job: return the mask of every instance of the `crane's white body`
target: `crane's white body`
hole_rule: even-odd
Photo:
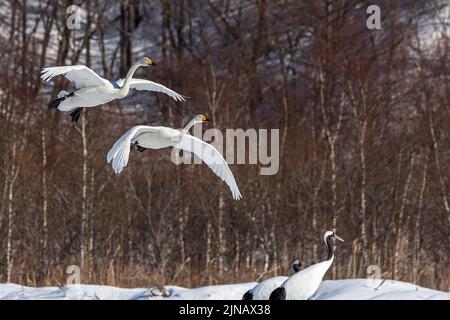
[[[145,58],[132,66],[129,70],[125,79],[121,79],[116,81],[109,81],[101,77],[88,67],[81,65],[50,67],[42,69],[42,80],[49,81],[58,75],[63,75],[75,84],[77,90],[70,94],[65,91],[59,93],[57,98],[65,98],[56,106],[60,111],[69,112],[78,108],[95,107],[117,99],[121,99],[127,96],[130,89],[153,91],[165,93],[177,101],[184,101],[185,97],[166,87],[158,83],[143,79],[131,78],[139,67],[143,66],[152,65],[151,59]]]
[[[301,270],[290,277],[278,288],[273,292],[277,297],[271,297],[271,299],[276,300],[282,299],[289,300],[306,300],[313,296],[319,287],[324,276],[334,261],[334,249],[330,238],[335,238],[341,241],[344,241],[332,231],[326,231],[323,235],[323,239],[328,250],[328,256],[326,260]]]
[[[333,258],[313,265],[309,267],[304,269],[293,275],[284,282],[281,286],[285,288],[286,292],[286,300],[306,300],[313,296],[317,290],[325,274],[331,265],[334,259],[334,255]]]
[[[275,277],[269,278],[261,282],[254,287],[250,290],[245,293],[242,300],[269,300],[271,293],[289,278],[285,276],[277,276]],[[295,260],[292,264],[292,269],[293,267],[294,272],[298,272],[303,268],[299,260]]]
[[[127,165],[131,146],[136,145],[144,148],[153,149],[159,149],[169,147],[185,150],[193,153],[207,164],[210,169],[228,185],[232,193],[234,199],[238,200],[242,197],[233,175],[222,155],[211,145],[187,133],[190,128],[196,123],[202,122],[197,115],[182,131],[176,129],[160,126],[136,126],[131,128],[120,138],[116,142],[108,153],[107,158],[108,163],[112,162],[112,166],[115,173],[118,174],[122,172],[123,168]]]
[[[288,277],[284,276],[279,276],[275,277],[269,278],[261,282],[249,291],[252,296],[252,300],[268,300],[271,294],[274,290],[282,285],[282,283],[288,279]]]

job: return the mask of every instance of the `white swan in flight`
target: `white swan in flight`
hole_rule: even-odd
[[[334,238],[340,241],[345,241],[339,237],[332,231],[326,231],[323,235],[323,239],[328,250],[328,255],[325,261],[320,262],[310,266],[297,272],[286,280],[282,285],[271,293],[269,300],[306,300],[313,296],[317,290],[324,276],[334,261],[334,249],[330,239]]]
[[[185,101],[185,97],[166,87],[158,83],[143,79],[132,78],[136,70],[142,66],[152,66],[156,64],[150,59],[146,57],[140,60],[131,67],[128,72],[125,79],[115,80],[107,80],[101,77],[88,67],[81,65],[50,67],[43,68],[41,78],[47,82],[59,75],[63,75],[75,84],[76,90],[72,92],[61,91],[55,100],[51,101],[48,105],[49,109],[57,108],[61,111],[67,112],[71,112],[72,121],[78,121],[84,107],[94,107],[111,101],[117,99],[121,99],[127,96],[130,89],[153,91],[165,93],[177,101]]]
[[[227,184],[230,189],[235,200],[241,199],[242,197],[233,175],[228,165],[222,155],[211,145],[187,133],[193,125],[204,122],[209,120],[203,115],[197,115],[181,130],[177,130],[172,128],[161,126],[147,126],[141,125],[130,128],[122,137],[117,140],[107,155],[107,163],[112,162],[112,168],[116,174],[120,174],[128,162],[130,151],[133,147],[137,150],[142,152],[146,149],[159,149],[169,147],[180,149],[193,153],[204,162],[206,163],[211,170]]]

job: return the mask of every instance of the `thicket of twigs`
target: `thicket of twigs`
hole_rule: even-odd
[[[298,257],[308,265],[324,258],[321,232],[333,226],[346,241],[337,245],[337,259],[327,278],[366,277],[366,267],[379,264],[383,276],[444,290],[450,290],[449,263],[450,242],[449,57],[448,21],[440,19],[446,1],[379,1],[382,20],[381,30],[366,29],[366,1],[236,1],[232,0],[122,1],[85,0],[80,4],[87,12],[86,22],[77,33],[66,28],[66,8],[72,1],[3,1],[1,5],[0,120],[0,280],[32,285],[65,283],[65,268],[72,263],[82,267],[82,282],[129,286],[146,286],[171,283],[188,286],[258,280],[273,275],[290,273],[290,262]],[[139,123],[180,127],[195,114],[204,113],[213,119],[212,126],[223,131],[227,128],[280,128],[280,172],[273,176],[260,176],[258,165],[231,165],[244,199],[238,202],[233,201],[226,186],[204,165],[173,165],[169,150],[132,153],[128,167],[117,177],[106,163],[106,152],[126,129]],[[70,85],[63,77],[45,85],[39,78],[43,66],[86,64],[108,79],[124,77],[131,63],[146,54],[158,63],[157,67],[140,69],[137,76],[158,81],[191,98],[185,103],[176,103],[161,94],[143,92],[105,106],[88,110],[78,124],[70,123],[70,116],[46,107],[47,102]]]

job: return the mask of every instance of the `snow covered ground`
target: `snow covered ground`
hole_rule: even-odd
[[[164,287],[169,296],[165,297],[161,295],[161,289],[138,288],[132,289],[125,289],[108,286],[92,285],[74,285],[63,287],[45,287],[35,288],[12,284],[0,284],[0,299],[34,299],[99,300],[134,300],[163,299],[177,299],[206,300],[211,299],[240,300],[245,292],[253,287],[257,283],[252,282],[239,284],[210,286],[190,289],[173,286]],[[423,288],[413,284],[391,280],[387,280],[374,286],[365,279],[351,279],[347,280],[337,280],[323,281],[319,289],[312,299],[358,300],[363,299],[397,299],[418,300],[429,299],[450,300],[450,293]]]

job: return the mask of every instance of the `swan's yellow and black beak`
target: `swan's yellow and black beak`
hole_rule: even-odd
[[[147,65],[154,66],[157,64],[155,63],[151,60],[152,59],[146,58],[146,59]]]
[[[200,117],[201,121],[205,122],[210,121],[208,118],[203,115],[200,115]]]

